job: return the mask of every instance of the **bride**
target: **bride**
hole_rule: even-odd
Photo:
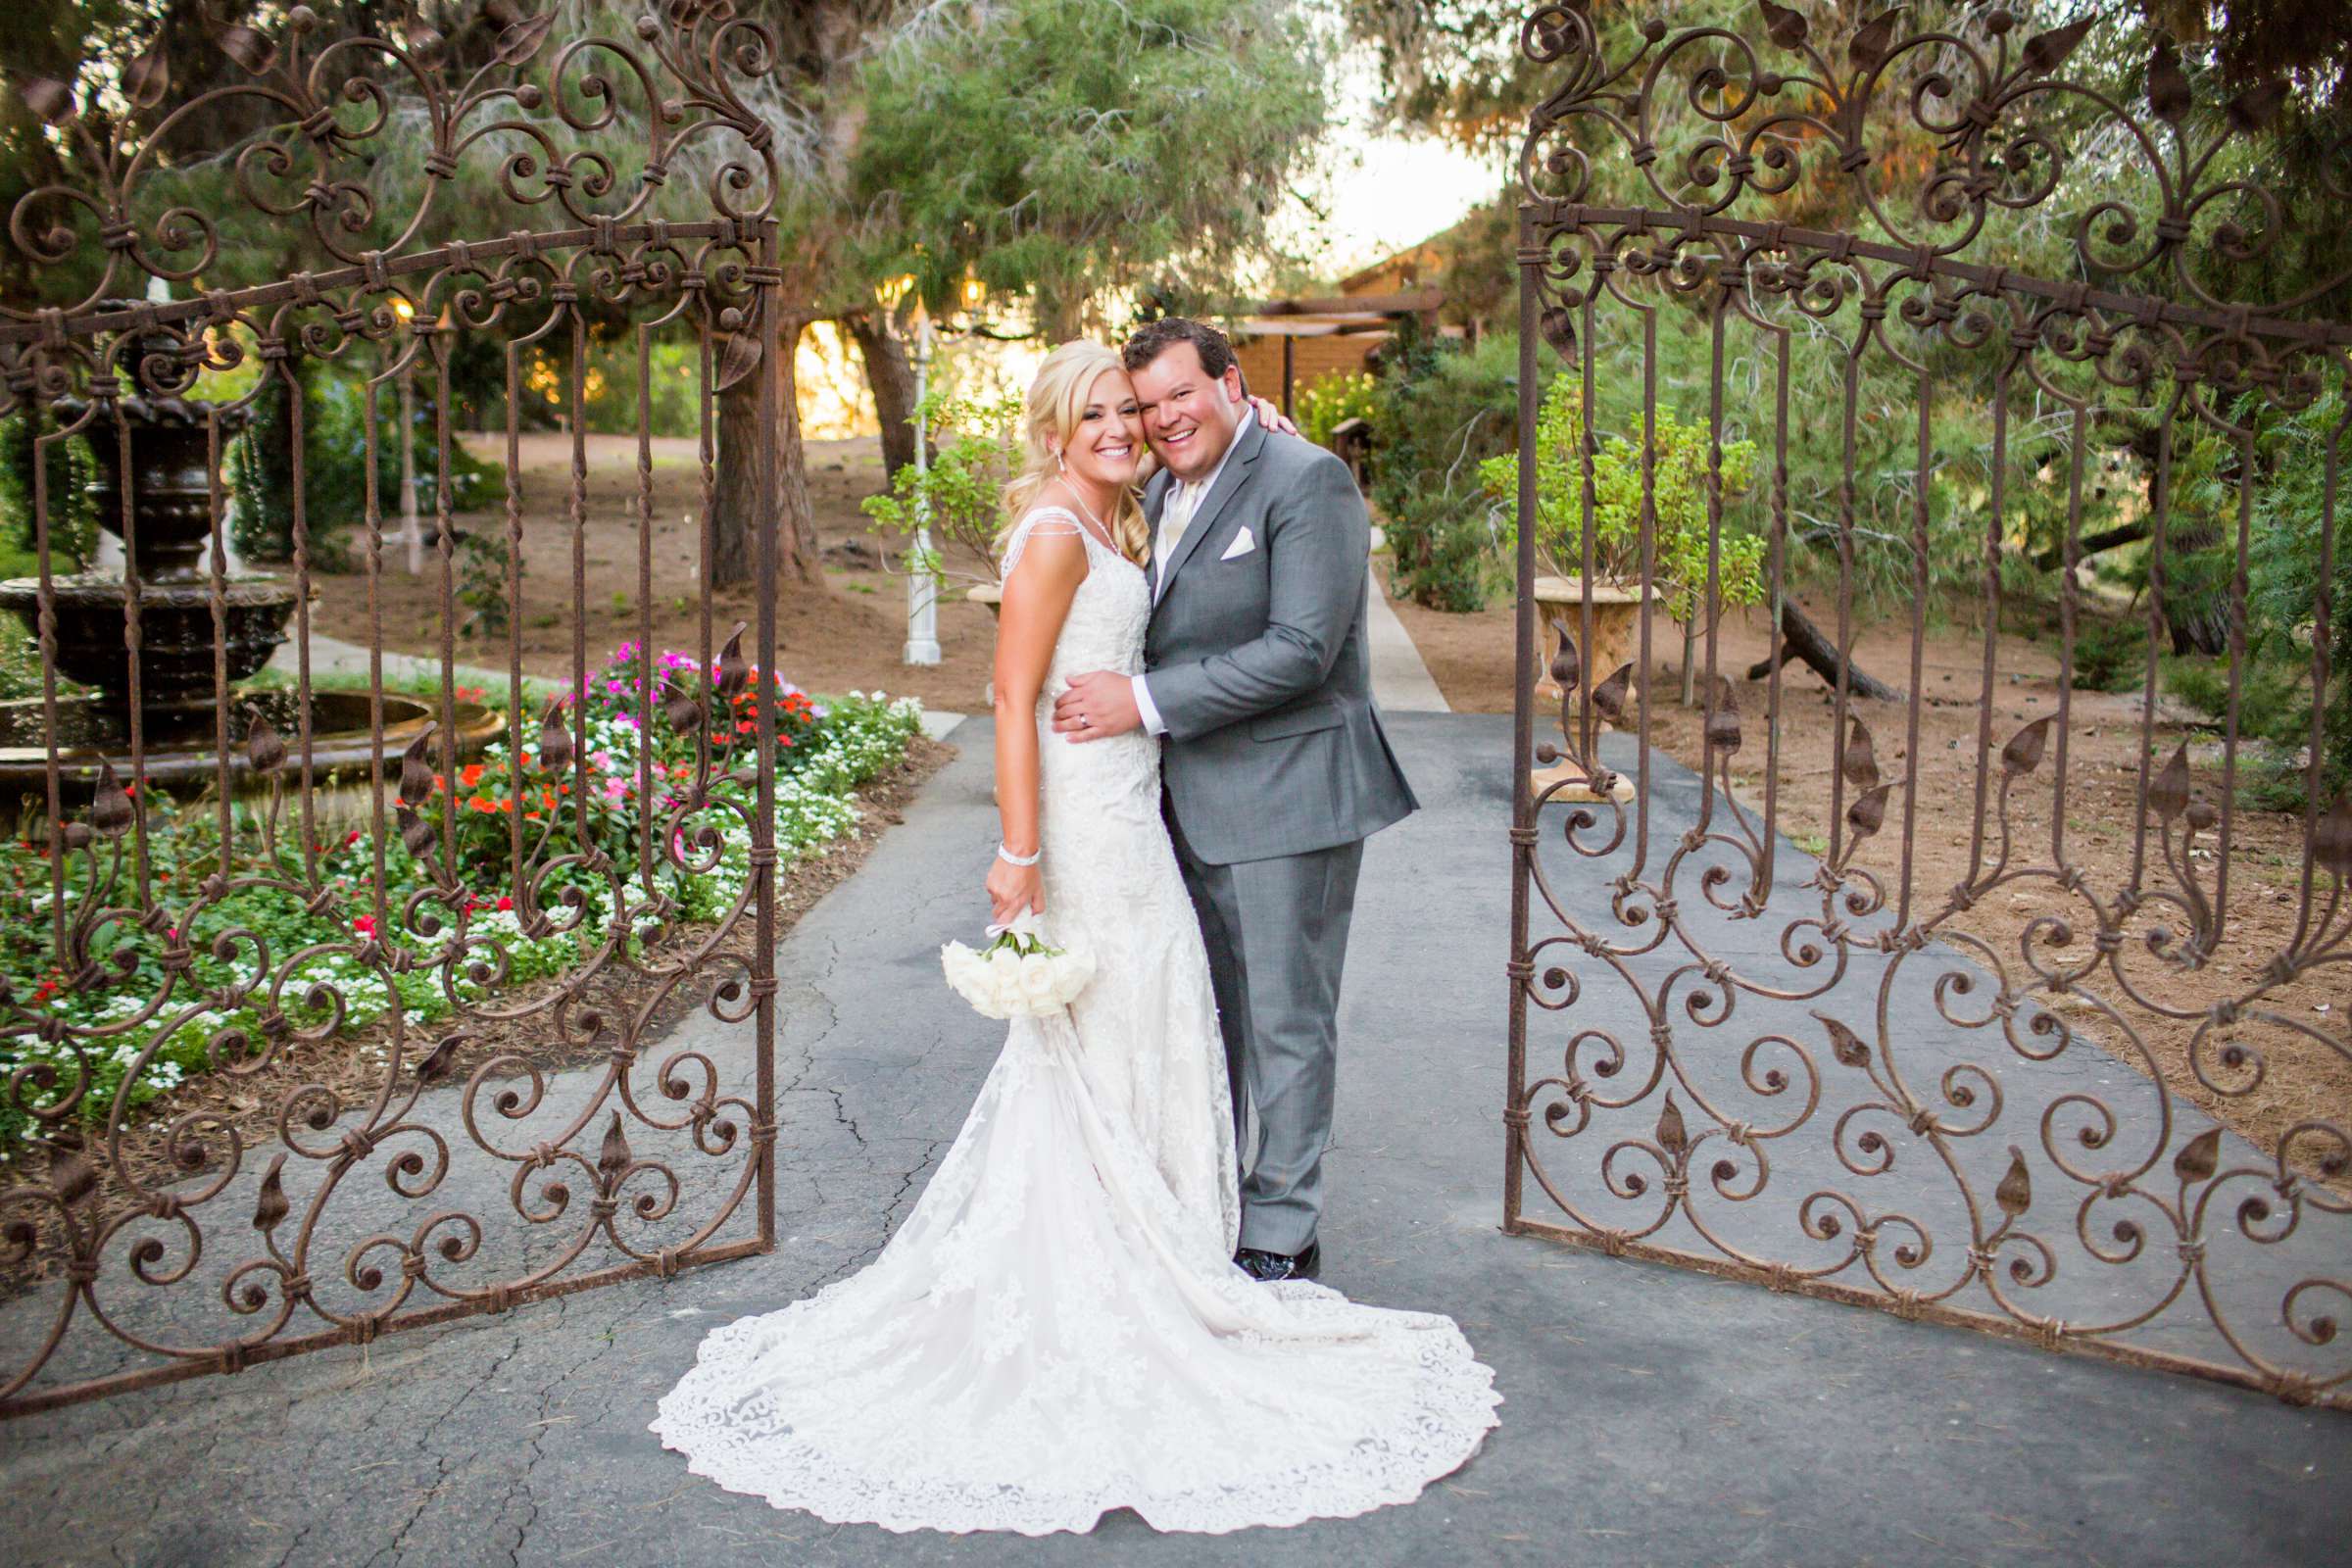
[[[1310,1282],[1258,1283],[1231,1261],[1238,1235],[1237,1162],[1227,1076],[1202,940],[1160,813],[1158,742],[1141,731],[1078,746],[1052,732],[1053,701],[1073,673],[1139,670],[1152,598],[1140,563],[1149,539],[1136,495],[1145,443],[1134,388],[1112,350],[1075,341],[1050,355],[1026,396],[1027,470],[1007,488],[996,690],[996,771],[1004,840],[986,884],[997,921],[1035,920],[1051,944],[1092,954],[1096,978],[1065,1014],[1016,1021],[956,1142],[906,1220],[870,1266],[810,1298],[714,1330],[652,1426],[698,1475],[831,1521],[948,1531],[1087,1532],[1107,1509],[1130,1507],[1157,1530],[1210,1532],[1352,1515],[1411,1497],[1477,1450],[1500,1398],[1449,1318],[1357,1305]]]

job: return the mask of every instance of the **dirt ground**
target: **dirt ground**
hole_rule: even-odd
[[[960,583],[939,605],[939,637],[946,660],[936,667],[905,664],[906,580],[875,567],[875,536],[858,503],[884,488],[879,443],[870,439],[808,444],[808,470],[816,532],[827,559],[823,593],[793,585],[777,595],[779,665],[787,678],[815,693],[881,690],[956,712],[981,708],[993,650],[993,622],[985,609],[962,602]],[[523,597],[517,617],[526,673],[564,680],[572,674],[571,535],[564,510],[569,491],[570,438],[559,432],[521,437]],[[586,652],[591,666],[641,631],[635,439],[594,435],[588,444],[585,593]],[[700,570],[701,469],[693,440],[655,441],[651,598],[653,639],[662,649],[696,650],[704,592]],[[422,574],[409,576],[401,551],[387,547],[382,586],[384,641],[389,649],[439,657],[442,585],[439,565],[428,549]],[[365,573],[318,574],[314,627],[356,643],[368,639]],[[711,596],[714,643],[722,643],[736,622],[757,623],[756,596],[745,588]],[[505,668],[509,640],[501,634],[460,637],[456,656],[462,662]],[[503,499],[496,507],[457,514],[460,530],[504,534]],[[503,436],[467,440],[484,459],[503,462]]]
[[[2257,1017],[2198,1038],[2200,1020],[2164,1017],[2125,999],[2111,972],[2101,971],[2087,987],[2120,1005],[2170,1088],[2270,1152],[2304,1118],[2352,1119],[2352,1063],[2343,1050]],[[2304,829],[2300,815],[2241,810],[2233,818],[2227,914],[2214,957],[2195,971],[2167,965],[2139,945],[2154,922],[2179,912],[2165,904],[2127,923],[2122,964],[2136,990],[2170,1008],[2197,1012],[2255,991],[2265,966],[2296,939]],[[1983,643],[1980,629],[1930,625],[1923,648],[1919,811],[1911,873],[1915,916],[1934,918],[1971,871]],[[2137,694],[2072,693],[2066,731],[2065,860],[2108,906],[2132,880],[2142,710]],[[1506,601],[1466,615],[1392,601],[1450,706],[1462,710],[1508,711],[1513,701],[1512,608]],[[1831,820],[1835,730],[1831,691],[1807,669],[1792,664],[1784,674],[1778,811],[1781,829],[1809,853],[1824,849]],[[2021,985],[2032,978],[2019,962],[2021,935],[2040,916],[2073,921],[2071,944],[2036,948],[2049,967],[2082,964],[2092,937],[2082,904],[2045,879],[2027,879],[1938,922],[1991,944]],[[1769,655],[1766,617],[1752,611],[1721,626],[1717,667],[1734,680],[1745,737],[1732,771],[1741,802],[1761,810],[1766,682],[1744,680],[1745,668]],[[1995,756],[2020,727],[2058,710],[2062,694],[2055,644],[2012,636],[1999,639],[1991,744]],[[1896,781],[1884,829],[1856,859],[1900,893],[1903,778],[1914,771],[1906,746],[1907,704],[1855,702],[1851,710],[1871,731],[1883,777]],[[1680,633],[1661,620],[1655,632],[1659,676],[1650,684],[1652,743],[1690,766],[1700,763],[1702,714],[1679,707]],[[2266,993],[2259,1006],[2341,1041],[2350,995],[2327,968]],[[2050,865],[2056,740],[2013,805],[2018,865]],[[2159,705],[2153,752],[2159,764],[2186,738],[2196,788],[2217,806],[2222,797],[2220,734]],[[1908,621],[1865,626],[1854,645],[1862,667],[1901,689],[1910,686]],[[2097,1008],[2073,998],[2059,1004],[2075,1023],[2136,1069],[2148,1064]],[[2308,1133],[2290,1151],[2297,1166],[2335,1178],[2346,1174],[2340,1155]],[[2219,860],[2211,831],[2191,858],[2209,898]],[[2176,889],[2150,830],[2149,889]],[[1818,622],[1833,627],[1834,605],[1808,606]],[[1997,801],[1987,807],[1987,833],[1998,835]]]

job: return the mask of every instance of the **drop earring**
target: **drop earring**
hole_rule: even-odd
[[[1056,449],[1055,456],[1057,471],[1066,474],[1066,459],[1060,451]]]

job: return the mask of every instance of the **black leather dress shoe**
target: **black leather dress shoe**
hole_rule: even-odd
[[[1264,1284],[1292,1280],[1312,1280],[1319,1274],[1320,1262],[1319,1243],[1310,1243],[1304,1250],[1295,1255],[1252,1249],[1242,1249],[1235,1256],[1234,1262],[1253,1279]]]

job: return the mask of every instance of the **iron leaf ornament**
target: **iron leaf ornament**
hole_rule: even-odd
[[[177,1373],[236,1369],[253,1350],[305,1350],[615,1278],[737,1256],[775,1240],[754,1193],[770,1145],[704,1129],[776,1126],[772,1086],[727,1091],[708,1055],[668,1048],[658,1070],[640,1058],[670,1016],[696,1005],[772,1049],[774,953],[737,940],[777,917],[776,876],[760,871],[691,915],[683,885],[714,868],[777,863],[776,758],[741,749],[741,799],[721,799],[708,757],[675,792],[699,816],[645,832],[657,864],[614,865],[548,774],[584,766],[578,740],[608,708],[505,711],[498,696],[391,704],[298,687],[257,698],[218,662],[254,607],[217,597],[193,639],[142,609],[206,587],[163,563],[143,525],[99,647],[123,668],[124,698],[68,669],[59,636],[36,639],[54,709],[130,722],[85,747],[45,711],[46,780],[20,842],[48,864],[33,938],[47,964],[0,980],[0,1031],[35,1048],[0,1078],[28,1158],[0,1169],[0,1261],[73,1279],[58,1337],[0,1359],[0,1420]],[[766,114],[791,64],[774,24],[753,8],[662,0],[609,33],[554,0],[493,0],[459,72],[433,26],[389,16],[338,36],[366,8],[270,7],[206,33],[192,74],[180,32],[105,39],[104,59],[8,83],[51,150],[6,216],[24,286],[0,302],[0,419],[99,451],[147,427],[228,438],[235,395],[195,385],[200,373],[255,367],[248,401],[320,373],[364,380],[436,368],[423,349],[553,341],[625,319],[682,357],[702,419],[715,419],[716,381],[768,368],[778,302],[779,128]],[[615,1184],[647,1171],[702,1210],[671,1223],[663,1201],[598,1216],[604,1248],[543,1184],[565,1163]],[[612,1060],[588,1105],[552,1105],[539,1049],[595,1047]],[[367,1022],[387,1048],[338,1064],[373,1087],[326,1086],[291,1058]],[[750,643],[738,623],[714,684],[731,699],[775,657],[772,621]],[[230,1103],[151,1103],[188,1060],[172,1039],[194,1044]],[[708,727],[712,689],[702,669],[654,694],[673,722]],[[264,1312],[259,1270],[283,1282],[276,1312],[225,1334],[205,1305]],[[143,457],[122,477],[122,536],[156,499]],[[166,504],[221,524],[202,469]],[[118,1370],[87,1378],[78,1349],[84,1336],[113,1336]],[[714,1182],[681,1183],[671,1164],[726,1152],[735,1167]],[[297,550],[284,576],[288,600],[314,597],[316,563]],[[311,1269],[367,1298],[325,1308],[308,1291]],[[489,1033],[504,1051],[466,1079],[461,1047]],[[508,665],[514,702],[539,700],[515,654]],[[673,1116],[666,1096],[697,1072],[705,1091]],[[630,1004],[602,1020],[587,1001],[617,987]],[[756,603],[774,600],[773,563],[754,565]],[[396,647],[373,604],[366,634],[379,653]],[[438,1023],[419,1027],[416,986],[434,991]],[[412,1116],[429,1091],[453,1113]],[[744,445],[772,464],[772,429]],[[201,662],[203,693],[172,683]],[[514,950],[573,931],[559,950]],[[171,705],[175,726],[138,725]]]
[[[2320,791],[2289,819],[2230,797],[2255,745],[2243,723],[2192,741],[2160,710],[2162,669],[2150,666],[2129,735],[2079,701],[2033,717],[2002,701],[2006,535],[1988,542],[1982,687],[1952,667],[1942,696],[1875,690],[1857,712],[1853,630],[1894,631],[1881,564],[1837,563],[1837,632],[1807,639],[1838,722],[1796,732],[1779,686],[1763,800],[1695,815],[1657,790],[1600,833],[1541,834],[1543,796],[1515,801],[1512,1028],[1504,1225],[1752,1279],[2192,1373],[2352,1410],[2352,1369],[2308,1302],[2340,1288],[2352,1133],[2332,1111],[2292,1125],[2242,1120],[2282,1074],[2352,1053],[2339,983],[2352,940],[2352,792]],[[1841,497],[1912,466],[1860,438],[1795,474],[1798,428],[1818,428],[1814,373],[1929,378],[1952,350],[2004,389],[2011,455],[2059,388],[2107,447],[2165,414],[2206,442],[2341,390],[2352,269],[2296,244],[2352,197],[2339,157],[2318,176],[2324,198],[2291,209],[2264,173],[2290,102],[2280,82],[2234,83],[2107,8],[2018,9],[1755,1],[1745,23],[1595,27],[1556,8],[1521,34],[1544,89],[1519,147],[1521,297],[1561,374],[1605,373],[1615,427],[1635,432],[1669,401],[1739,403],[1743,435],[1774,454],[1772,516],[1844,534]],[[1606,1156],[1647,1128],[1669,1161],[1709,1136],[1834,1158],[1868,1178],[1892,1142],[1861,1113],[1892,1114],[1947,1156],[1905,1172],[1936,1196],[1862,1216],[1846,1195],[1758,1170],[1734,1191],[1611,1181]],[[1727,791],[1735,710],[1709,681],[1697,713],[1648,714],[1620,667],[1592,690],[1592,707]],[[1918,1233],[1901,1268],[1954,1250],[1931,1232],[1950,1213],[1969,1214],[1968,1277],[1954,1285],[1884,1275],[1858,1234],[1898,1223]],[[1550,662],[1569,728],[1591,652],[1568,638],[1520,652],[1525,703]],[[1802,1041],[1746,1019],[1745,999],[1809,1011],[1821,1030]],[[1875,533],[1870,547],[1932,573],[1938,540]],[[2149,1207],[2094,1236],[2083,1209],[2130,1198]],[[2168,1157],[2186,1200],[2166,1203],[2136,1184]],[[2128,1264],[2133,1307],[2081,1306]],[[2237,627],[2260,611],[2242,579],[2219,589]],[[2240,1207],[2208,1196],[2224,1180],[2250,1180],[2264,1195]],[[2224,1139],[2244,1136],[2261,1159],[2224,1176]],[[1975,706],[1948,750],[1931,708]],[[2079,1058],[2094,1050],[2126,1067],[2085,1086]],[[2034,1201],[2079,1223],[2019,1234]],[[2287,838],[2306,857],[2302,876],[2270,874]],[[2321,636],[2310,650],[2318,687],[2341,654]],[[1775,866],[1784,844],[1818,862],[1800,879]],[[2128,100],[2113,89],[2130,56],[2145,69]],[[1925,671],[1929,622],[1916,618],[1908,652]],[[2189,1106],[2182,1068],[2223,1098]],[[1900,755],[1877,756],[1873,727],[1892,724]],[[2110,1146],[2124,1157],[2093,1172],[2080,1152]],[[1695,357],[1649,347],[1670,324]],[[2058,489],[2085,448],[2057,451]],[[1699,974],[1722,1002],[1678,996]],[[2179,1352],[2186,1331],[2220,1359]],[[1786,559],[1769,558],[1777,612]]]

